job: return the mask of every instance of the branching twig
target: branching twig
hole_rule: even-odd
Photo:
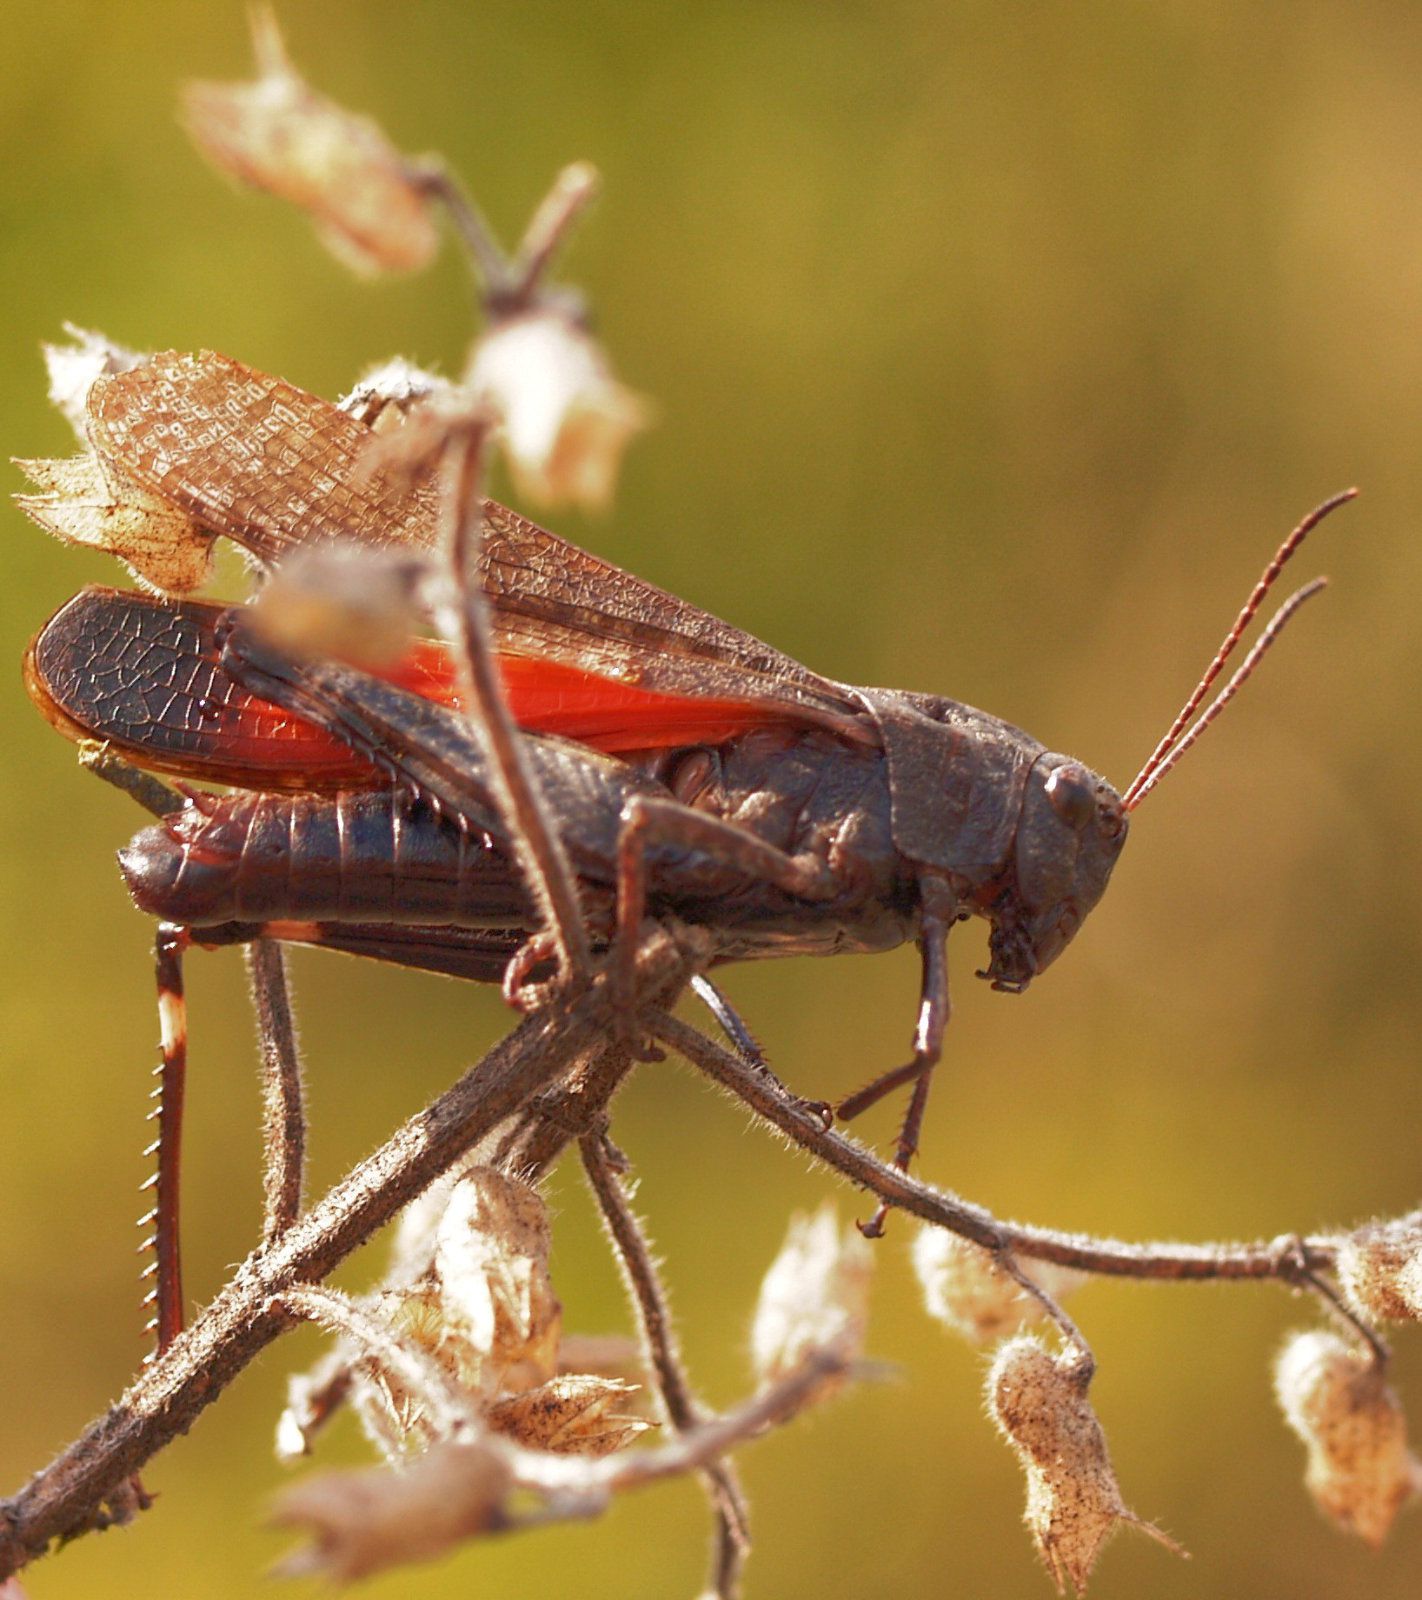
[[[1158,1280],[1271,1280],[1294,1283],[1300,1261],[1311,1272],[1332,1268],[1336,1246],[1328,1236],[1291,1241],[1298,1253],[1290,1266],[1278,1242],[1202,1244],[1136,1244],[999,1221],[983,1208],[918,1180],[878,1159],[865,1147],[824,1126],[820,1119],[798,1102],[780,1097],[762,1075],[675,1017],[664,1015],[649,1020],[653,1034],[823,1163],[893,1207],[943,1227],[995,1253],[1048,1261],[1096,1274]]]
[[[522,1116],[515,1120],[491,1158],[494,1165],[519,1174],[531,1182],[550,1170],[564,1149],[607,1120],[607,1106],[634,1064],[629,1048],[621,1042],[612,1042],[577,1074],[556,1085],[528,1106]]]
[[[375,1470],[336,1472],[308,1481],[283,1497],[278,1520],[308,1530],[313,1542],[293,1552],[278,1568],[285,1575],[324,1575],[344,1582],[439,1553],[469,1538],[534,1529],[553,1522],[596,1517],[606,1510],[617,1492],[708,1469],[723,1456],[820,1397],[850,1365],[847,1353],[833,1346],[812,1351],[801,1365],[737,1410],[691,1430],[660,1448],[624,1452],[596,1459],[529,1448],[496,1433],[481,1432],[476,1423],[459,1426],[403,1471]],[[529,1510],[519,1507],[532,1494],[540,1503]]]
[[[1280,1276],[1287,1282],[1314,1295],[1321,1303],[1326,1314],[1350,1338],[1368,1347],[1374,1366],[1381,1370],[1387,1366],[1391,1353],[1388,1344],[1377,1330],[1357,1314],[1335,1287],[1319,1274],[1309,1257],[1307,1240],[1286,1236],[1274,1242],[1280,1264]]]
[[[585,1171],[600,1208],[640,1324],[647,1362],[666,1419],[681,1436],[693,1431],[703,1420],[683,1367],[667,1298],[647,1241],[613,1169],[604,1136],[590,1132],[579,1143]],[[711,1592],[721,1600],[732,1600],[739,1591],[741,1571],[750,1547],[747,1505],[732,1464],[719,1460],[704,1469],[703,1478],[716,1521]]]
[[[469,1149],[519,1110],[585,1053],[599,1049],[610,1027],[608,1002],[598,990],[531,1015],[456,1083],[357,1167],[270,1247],[253,1252],[192,1326],[143,1371],[126,1394],[12,1498],[0,1503],[0,1581],[43,1552],[52,1540],[89,1527],[102,1504],[163,1446],[190,1428],[199,1414],[289,1322],[273,1301],[291,1287],[319,1281]],[[668,939],[644,951],[640,974],[654,994],[686,975],[681,956]]]
[[[264,1196],[263,1244],[269,1244],[281,1235],[299,1216],[303,1187],[306,1132],[302,1073],[282,947],[275,941],[260,938],[244,948],[252,1000],[258,1026],[263,1104]]]
[[[438,157],[429,156],[408,164],[407,175],[412,184],[443,205],[460,240],[485,304],[497,304],[509,294],[513,276],[508,259],[481,211],[459,181]]]
[[[739,1407],[703,1423],[662,1446],[619,1453],[596,1460],[545,1453],[505,1443],[518,1483],[550,1495],[568,1494],[600,1498],[625,1489],[639,1487],[702,1470],[734,1448],[798,1414],[804,1406],[829,1390],[830,1381],[850,1371],[853,1364],[841,1350],[831,1347],[814,1350],[802,1364]]]

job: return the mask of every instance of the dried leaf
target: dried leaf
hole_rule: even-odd
[[[1340,1285],[1351,1305],[1367,1320],[1422,1320],[1422,1210],[1396,1219],[1364,1225],[1343,1241],[1338,1250],[1337,1267]]]
[[[211,563],[213,536],[177,506],[136,483],[111,462],[90,453],[64,460],[41,459],[16,462],[42,493],[16,496],[15,503],[39,526],[63,542],[92,548],[121,558],[139,581],[165,592],[183,592],[197,587],[207,578]]]
[[[1369,1352],[1353,1347],[1331,1331],[1309,1331],[1293,1335],[1281,1351],[1275,1370],[1275,1391],[1288,1423],[1304,1442],[1308,1453],[1304,1483],[1321,1509],[1344,1530],[1353,1533],[1375,1547],[1382,1544],[1400,1508],[1422,1489],[1422,1465],[1408,1452],[1405,1419],[1400,1403]]]
[[[355,271],[364,274],[412,271],[429,264],[438,246],[438,233],[428,200],[407,163],[372,120],[347,111],[310,88],[289,64],[269,10],[253,16],[261,75],[255,82],[238,84],[190,83],[183,92],[184,120],[197,148],[218,168],[243,183],[268,191],[306,210],[326,248]]]
[[[646,402],[616,381],[602,348],[576,323],[556,309],[545,309],[495,322],[476,347],[466,383],[476,399],[486,402],[502,424],[503,444],[519,491],[541,505],[576,504],[588,509],[601,509],[610,504],[623,451],[633,435],[647,426],[651,412]]]
[[[281,1525],[298,1527],[311,1537],[312,1543],[288,1556],[279,1569],[283,1576],[319,1575],[337,1582],[350,1582],[395,1566],[433,1559],[461,1540],[501,1528],[506,1520],[503,1507],[511,1482],[508,1468],[498,1453],[478,1443],[440,1443],[404,1467],[321,1474],[289,1489],[279,1498],[273,1520]]]
[[[1022,1335],[1001,1345],[988,1374],[987,1397],[992,1417],[1023,1465],[1027,1481],[1026,1525],[1059,1592],[1083,1593],[1102,1547],[1121,1524],[1138,1527],[1176,1554],[1185,1553],[1157,1528],[1141,1520],[1124,1505],[1110,1462],[1106,1439],[1087,1397],[1090,1370],[1074,1353],[1054,1357],[1035,1337]]]
[[[760,1384],[766,1385],[794,1371],[812,1351],[835,1346],[852,1356],[863,1345],[874,1254],[867,1241],[851,1226],[841,1231],[833,1207],[827,1203],[812,1215],[798,1214],[791,1219],[785,1242],[763,1280],[751,1333],[752,1364]]]
[[[636,1385],[591,1374],[565,1375],[496,1403],[488,1411],[488,1426],[526,1446],[562,1454],[604,1456],[624,1447],[652,1425],[634,1414],[617,1411],[613,1408],[639,1392]]]
[[[1046,1309],[998,1265],[989,1251],[941,1228],[924,1224],[911,1247],[913,1263],[923,1289],[929,1314],[974,1343],[987,1343],[1041,1319]],[[1088,1274],[1054,1264],[1029,1259],[1021,1261],[1022,1272],[1054,1299],[1059,1300],[1086,1281]]]

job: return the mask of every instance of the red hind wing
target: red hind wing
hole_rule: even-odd
[[[32,644],[24,665],[30,693],[50,721],[71,737],[104,740],[137,765],[171,774],[256,789],[330,790],[384,783],[379,771],[330,734],[238,688],[221,668],[215,627],[225,608],[202,602],[170,601],[132,591],[92,588],[81,592],[54,616]],[[715,743],[785,717],[778,708],[726,699],[671,696],[598,676],[561,662],[501,655],[500,664],[513,714],[528,731],[572,738],[609,754],[692,743]],[[433,701],[452,703],[453,670],[444,646],[419,640],[402,662],[382,676]]]

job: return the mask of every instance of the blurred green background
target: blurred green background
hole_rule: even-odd
[[[568,258],[626,381],[657,400],[660,424],[631,451],[615,516],[559,529],[840,678],[945,692],[1003,715],[1124,782],[1145,757],[1278,537],[1324,494],[1358,481],[1365,497],[1319,532],[1299,568],[1335,579],[1216,733],[1145,808],[1111,893],[1070,956],[1023,1001],[976,985],[980,926],[955,939],[956,1017],[923,1151],[923,1173],[1011,1216],[1131,1237],[1258,1237],[1404,1211],[1419,1201],[1422,828],[1417,817],[1422,370],[1422,16],[1414,4],[1003,3],[372,3],[285,5],[291,49],[321,89],[376,116],[405,150],[443,150],[508,237],[567,159],[596,161],[607,193]],[[470,330],[463,265],[450,250],[420,279],[368,287],[346,277],[283,206],[228,190],[189,149],[172,116],[180,81],[247,74],[244,14],[238,5],[52,3],[7,17],[0,262],[5,276],[0,434],[6,454],[66,453],[67,429],[47,407],[37,345],[69,318],[137,347],[218,348],[328,395],[391,352],[456,370]],[[153,1021],[147,924],[126,905],[111,855],[139,820],[32,714],[13,673],[3,700],[3,1137],[0,1489],[14,1488],[120,1388],[141,1354],[133,1246]],[[1278,1290],[1099,1285],[1072,1304],[1102,1359],[1096,1394],[1127,1500],[1191,1548],[1190,1566],[1126,1535],[1103,1559],[1096,1596],[1417,1594],[1422,1525],[1414,1514],[1376,1556],[1324,1526],[1301,1490],[1302,1451],[1274,1413],[1268,1368],[1283,1332],[1313,1316]],[[981,1415],[982,1360],[926,1320],[897,1225],[881,1248],[872,1347],[902,1378],[861,1390],[743,1455],[759,1533],[750,1597],[1049,1594],[1021,1532],[1018,1469]],[[745,1392],[747,1317],[788,1215],[831,1186],[672,1064],[644,1071],[620,1103],[616,1135],[635,1159],[698,1383],[719,1404]],[[147,1474],[160,1506],[130,1532],[82,1542],[26,1579],[34,1596],[251,1595],[285,1540],[259,1525],[278,1474],[269,1443],[286,1373],[316,1354],[315,1338],[281,1344]],[[334,1178],[508,1025],[493,996],[328,957],[295,957],[313,1100],[315,1184]],[[700,1584],[705,1515],[685,1483],[627,1499],[605,1522],[468,1550],[436,1567],[371,1584],[368,1594],[690,1597]],[[256,1092],[238,959],[192,959],[194,1081],[186,1201],[191,1293],[206,1296],[250,1246],[258,1216]],[[833,1099],[903,1054],[912,1021],[916,958],[879,958],[734,971],[728,984],[792,1085]],[[17,664],[27,637],[81,582],[115,577],[1,509],[11,545],[0,657]],[[621,1295],[575,1176],[557,1180],[557,1281],[574,1328],[620,1327]],[[1422,1407],[1422,1339],[1402,1331],[1396,1381]],[[898,1109],[883,1108],[865,1132],[887,1139]]]

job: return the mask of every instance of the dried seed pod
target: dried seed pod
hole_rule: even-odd
[[[547,1270],[551,1241],[546,1206],[535,1190],[490,1168],[476,1168],[456,1184],[438,1230],[433,1271],[448,1320],[463,1329],[469,1345],[483,1357],[482,1387],[487,1394],[506,1393],[542,1383],[555,1374],[562,1313]]]
[[[928,1313],[973,1343],[987,1343],[1041,1319],[1046,1308],[999,1266],[989,1251],[942,1228],[924,1224],[912,1246],[912,1261],[921,1284]],[[1022,1272],[1054,1299],[1059,1300],[1089,1279],[1087,1273],[1054,1264],[1027,1259],[1020,1262]]]
[[[650,413],[646,402],[615,380],[605,353],[584,329],[559,309],[546,307],[496,322],[476,345],[467,378],[470,393],[487,404],[502,424],[502,441],[519,491],[541,505],[577,504],[587,509],[603,509],[611,501],[622,454],[632,436],[649,424]]]
[[[872,1247],[851,1225],[841,1230],[833,1207],[828,1202],[812,1215],[798,1214],[791,1219],[784,1244],[763,1280],[750,1335],[754,1371],[763,1386],[794,1371],[812,1351],[836,1346],[852,1357],[862,1345],[866,1327],[873,1258]]]
[[[1333,1332],[1318,1330],[1294,1334],[1282,1349],[1275,1368],[1275,1390],[1286,1419],[1308,1449],[1305,1484],[1320,1508],[1341,1527],[1376,1547],[1383,1542],[1400,1508],[1422,1488],[1422,1466],[1408,1450],[1405,1418],[1399,1402],[1370,1351],[1355,1348]]]
[[[639,1392],[637,1385],[591,1374],[567,1374],[492,1404],[486,1417],[490,1428],[528,1447],[556,1453],[600,1457],[622,1448],[653,1426],[646,1419],[613,1409]]]
[[[1026,1525],[1059,1592],[1083,1592],[1102,1547],[1121,1524],[1138,1527],[1177,1555],[1184,1552],[1155,1526],[1141,1520],[1124,1505],[1109,1459],[1106,1438],[1087,1397],[1091,1368],[1073,1351],[1055,1357],[1035,1337],[1024,1335],[1005,1342],[996,1354],[987,1379],[987,1401],[993,1419],[1023,1465],[1027,1481]]]
[[[394,1566],[433,1559],[460,1541],[505,1525],[504,1503],[512,1480],[502,1456],[477,1440],[471,1443],[441,1443],[405,1466],[321,1474],[294,1486],[278,1499],[273,1521],[280,1525],[298,1527],[313,1541],[286,1558],[279,1568],[282,1576],[321,1576],[336,1582],[351,1582]]]
[[[432,1358],[478,1408],[544,1383],[557,1373],[562,1311],[548,1275],[549,1231],[545,1206],[535,1191],[491,1168],[469,1168],[447,1192],[447,1202],[434,1230],[428,1265],[417,1277],[379,1292],[373,1306],[398,1340]],[[375,1444],[392,1460],[440,1435],[441,1428],[429,1417],[424,1395],[409,1389],[399,1373],[377,1360],[353,1369],[352,1401]]]
[[[1341,1242],[1337,1257],[1338,1278],[1344,1295],[1363,1318],[1374,1321],[1422,1319],[1422,1210],[1399,1218],[1366,1224]]]
[[[325,247],[353,270],[363,274],[414,271],[428,264],[438,248],[438,233],[427,197],[410,166],[373,121],[343,109],[307,86],[289,62],[270,10],[261,9],[253,17],[260,77],[254,82],[237,84],[189,83],[183,93],[184,118],[190,137],[210,162],[240,182],[272,193],[306,210]]]

